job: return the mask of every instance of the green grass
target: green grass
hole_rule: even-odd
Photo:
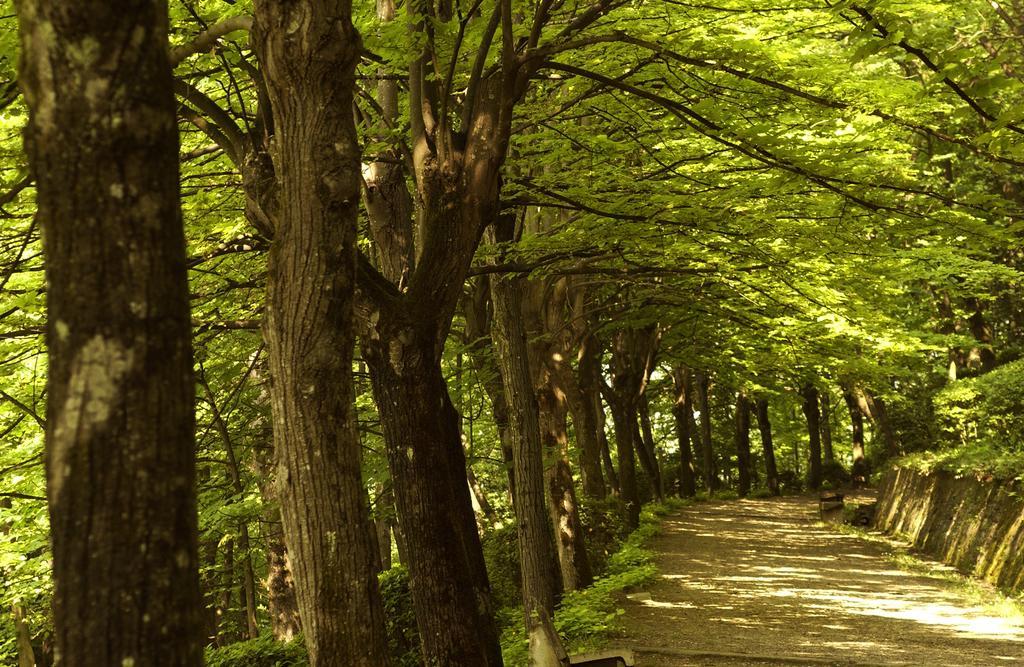
[[[576,653],[600,648],[607,640],[624,611],[618,604],[620,593],[644,584],[653,579],[657,573],[653,560],[654,555],[645,544],[660,531],[660,525],[664,516],[692,502],[671,498],[661,504],[644,506],[641,516],[640,526],[627,537],[617,551],[609,557],[607,570],[587,588],[567,594],[556,609],[554,623],[569,653]],[[504,630],[502,637],[503,656],[506,667],[520,667],[528,664],[528,648],[520,609],[506,609],[502,615]]]

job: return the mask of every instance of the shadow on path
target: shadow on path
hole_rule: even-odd
[[[854,536],[836,533],[817,525],[817,500],[801,497],[793,498],[706,503],[693,506],[665,520],[662,533],[650,545],[658,555],[659,577],[647,587],[651,599],[625,601],[624,629],[616,643],[638,651],[638,666],[802,664],[839,665],[843,664],[949,666],[1024,664],[1024,626],[982,607],[944,580],[902,571],[885,559],[886,547]]]

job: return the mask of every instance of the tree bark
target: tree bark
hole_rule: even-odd
[[[695,473],[691,445],[691,428],[692,417],[691,386],[692,382],[690,369],[684,366],[675,366],[673,370],[673,378],[675,390],[675,401],[673,407],[673,414],[675,419],[680,458],[679,479],[679,496],[685,498],[695,496],[696,492]]]
[[[769,414],[769,405],[767,399],[762,398],[755,401],[755,409],[765,462],[767,486],[771,494],[775,496],[780,495],[780,488]]]
[[[414,605],[424,658],[427,664],[486,666],[501,664],[498,636],[493,620],[493,605],[466,477],[466,465],[459,428],[459,418],[447,392],[433,332],[404,319],[404,313],[398,312],[395,320],[382,316],[378,323],[383,336],[363,338],[364,356],[369,366],[375,401],[380,412],[402,534],[407,546],[401,555],[409,568]]]
[[[388,659],[368,510],[364,499],[352,380],[357,222],[361,174],[359,145],[352,114],[355,69],[362,43],[351,21],[351,2],[260,0],[254,3],[255,17],[252,40],[264,73],[274,119],[274,165],[280,191],[280,209],[270,255],[264,331],[269,357],[278,489],[286,541],[294,572],[297,598],[311,665],[387,665]]]
[[[821,391],[819,399],[821,418],[821,439],[824,461],[830,464],[835,462],[832,438],[830,393]]]
[[[618,471],[620,494],[624,520],[629,529],[638,527],[641,505],[637,486],[635,453],[644,445],[638,441],[637,406],[647,381],[647,354],[643,347],[641,338],[646,334],[636,330],[623,330],[616,333],[613,342],[613,352],[611,362],[611,386],[605,386],[605,395],[612,412],[619,466]]]
[[[899,456],[899,447],[896,435],[889,420],[886,405],[883,399],[868,392],[864,391],[863,393],[872,418],[882,436],[884,447],[885,458],[894,458]]]
[[[638,405],[638,414],[641,428],[640,437],[636,440],[641,449],[642,455],[641,460],[650,481],[654,497],[659,502],[664,502],[664,487],[661,472],[661,468],[657,454],[657,449],[653,434],[653,428],[649,411],[649,400],[645,391],[640,398]]]
[[[818,391],[812,384],[805,384],[801,389],[801,395],[803,399],[802,408],[806,420],[809,439],[809,459],[807,481],[809,489],[820,489],[822,481],[822,466],[820,432],[820,414],[818,404]]]
[[[578,590],[589,585],[593,578],[571,470],[568,452],[567,411],[564,400],[560,399],[557,386],[550,384],[539,388],[537,394],[540,411],[541,437],[545,452],[548,505],[561,572],[562,587],[564,591]]]
[[[24,608],[20,605],[14,605],[12,609],[15,629],[18,663],[18,667],[35,667],[36,663],[35,656],[31,641],[31,632],[25,619]]]
[[[851,473],[855,486],[868,483],[867,467],[865,457],[865,450],[863,420],[863,414],[852,389],[844,385],[843,394],[851,419],[852,457],[853,461]]]
[[[603,349],[597,336],[589,335],[582,340],[578,360],[578,381],[580,404],[577,411],[572,414],[581,448],[585,448],[585,453],[580,453],[586,460],[581,467],[584,471],[584,492],[589,496],[597,498],[606,498],[609,485],[613,493],[618,493],[619,488],[618,477],[611,459],[608,441],[605,430],[605,413],[601,398],[601,358]],[[595,468],[592,460],[595,454],[590,448],[595,448],[599,466]],[[593,434],[593,444],[588,440]],[[604,481],[607,476],[607,487]]]
[[[600,394],[593,396],[596,406],[596,412],[598,416],[599,427],[598,432],[598,438],[601,448],[601,455],[604,472],[608,479],[612,494],[618,496],[621,494],[619,477],[611,457],[610,445],[607,436],[605,428],[606,422],[606,418],[601,399]]]
[[[159,0],[129,0],[124,2],[24,0],[17,5],[20,22],[22,64],[19,79],[31,114],[25,140],[37,188],[37,206],[46,257],[49,367],[46,427],[47,487],[52,543],[54,632],[57,652],[66,665],[201,665],[202,656],[202,601],[198,583],[192,355],[185,247],[179,200],[178,141],[167,36],[168,4]]]
[[[290,641],[302,631],[293,575],[285,541],[276,485],[273,448],[271,444],[262,448],[256,456],[257,468],[259,472],[259,488],[265,510],[262,520],[263,532],[267,553],[267,576],[264,584],[267,591],[267,608],[273,636],[280,641]],[[267,428],[267,443],[272,442],[272,432]]]
[[[715,461],[712,436],[712,425],[710,412],[709,393],[710,380],[707,372],[698,372],[697,377],[697,385],[699,401],[701,441],[702,449],[702,466],[706,492],[710,494],[719,488]]]
[[[741,497],[745,497],[749,494],[751,486],[751,459],[749,432],[750,424],[750,403],[749,399],[744,391],[740,391],[737,396],[735,411],[735,430],[734,439],[737,456],[738,482],[738,492]]]

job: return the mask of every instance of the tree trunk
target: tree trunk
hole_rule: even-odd
[[[541,422],[541,410],[535,394],[535,378],[532,372],[523,305],[523,293],[526,289],[526,280],[519,276],[491,280],[491,290],[494,313],[492,331],[510,416],[509,429],[512,436],[517,524],[525,623],[527,631],[531,664],[546,665],[555,654],[550,623],[554,613],[554,602],[560,586],[555,568],[560,559],[549,521],[549,512],[554,506],[545,499],[545,489],[552,491],[545,464],[545,434]],[[503,219],[494,225],[495,239],[505,242],[511,240],[510,220]]]
[[[661,472],[661,468],[658,460],[657,449],[653,434],[653,428],[649,412],[649,401],[645,391],[638,403],[638,412],[641,430],[640,437],[636,441],[640,447],[642,465],[649,478],[655,499],[659,502],[664,502],[664,487]]]
[[[867,467],[865,457],[863,415],[852,389],[843,386],[843,394],[851,419],[852,458],[853,462],[851,472],[854,484],[859,486],[868,482]]]
[[[49,367],[46,426],[47,486],[52,541],[53,611],[56,651],[65,665],[200,665],[202,660],[202,602],[198,581],[192,352],[184,237],[179,205],[178,140],[167,36],[167,3],[156,0],[123,2],[24,0],[17,5],[21,28],[22,66],[19,78],[31,115],[25,138],[37,190],[37,207],[46,256]]]
[[[618,496],[621,494],[619,477],[611,457],[610,446],[605,429],[606,419],[605,413],[601,402],[600,395],[593,397],[597,406],[596,412],[598,416],[599,423],[598,438],[601,448],[602,463],[604,472],[608,479],[612,494]]]
[[[447,392],[433,329],[429,322],[424,328],[406,320],[404,309],[396,309],[378,320],[375,337],[363,336],[364,356],[369,366],[375,401],[380,412],[402,534],[407,546],[401,554],[410,571],[414,606],[425,663],[482,667],[501,664],[498,636],[493,620],[493,605],[466,477],[466,465],[459,428],[459,418]]]
[[[609,398],[609,404],[611,409],[615,435],[618,464],[619,498],[622,505],[624,522],[629,529],[634,529],[639,526],[640,504],[636,476],[636,468],[633,438],[636,431],[636,414],[631,412],[628,405],[614,398]]]
[[[867,392],[864,392],[865,398],[870,411],[871,416],[882,436],[884,446],[885,458],[893,458],[899,456],[899,447],[896,435],[889,420],[884,400]]]
[[[750,402],[745,392],[739,391],[735,411],[735,445],[737,456],[738,482],[738,492],[741,497],[745,497],[749,494],[751,486],[751,461],[749,432],[750,424]]]
[[[587,447],[587,454],[580,454],[587,457],[587,463],[581,467],[585,470],[584,485],[584,493],[593,498],[606,498],[608,486],[614,494],[618,494],[618,476],[611,462],[611,455],[608,445],[608,438],[604,431],[605,416],[604,407],[601,402],[601,344],[596,336],[591,335],[586,337],[580,345],[579,379],[580,397],[579,417],[576,411],[572,413],[572,422],[576,429],[581,448]],[[590,446],[595,448],[600,467],[594,468],[593,461],[594,452],[590,451]],[[594,437],[593,445],[588,440],[592,432]],[[607,476],[607,487],[603,478]],[[605,475],[601,476],[601,466]]]
[[[769,405],[767,399],[762,398],[755,401],[755,409],[765,462],[767,486],[771,494],[775,496],[780,495],[780,489],[769,414]]]
[[[710,494],[719,488],[716,469],[712,437],[712,427],[709,400],[709,375],[705,372],[699,372],[697,376],[697,385],[699,401],[701,441],[702,449],[703,473],[706,491]]]
[[[805,384],[800,391],[803,399],[802,408],[807,424],[809,439],[809,459],[807,481],[809,489],[820,489],[822,481],[822,466],[820,432],[820,414],[818,404],[818,391],[812,384]]]
[[[563,590],[572,591],[587,587],[592,581],[592,574],[569,461],[568,450],[567,418],[565,402],[560,400],[557,386],[549,384],[538,389],[537,396],[540,413],[541,439],[544,447],[546,466],[545,472],[548,491],[548,508],[555,537]]]
[[[18,663],[18,667],[35,667],[36,663],[35,656],[31,641],[31,632],[26,621],[23,606],[15,604],[12,609],[15,629]]]
[[[386,571],[392,568],[393,564],[392,553],[392,535],[395,516],[393,492],[390,481],[378,492],[375,509],[375,526],[381,571]]]
[[[691,375],[689,367],[677,366],[673,368],[673,378],[675,390],[675,401],[673,407],[673,414],[675,419],[680,457],[679,482],[679,491],[680,497],[693,497],[696,493],[695,474],[691,444],[692,405],[691,400]]]
[[[286,547],[276,486],[273,448],[271,444],[261,449],[256,458],[257,468],[259,472],[259,488],[265,510],[262,519],[263,532],[267,553],[267,577],[264,583],[267,593],[267,608],[273,636],[280,641],[290,641],[302,631],[291,566]],[[272,441],[272,435],[267,428],[267,442]]]
[[[597,339],[591,336],[582,341],[579,356],[578,370],[575,374],[567,362],[560,362],[559,383],[563,387],[572,420],[579,453],[580,473],[583,491],[588,498],[602,499],[607,496],[607,489],[602,472],[601,436],[603,428],[601,416],[597,414],[599,403],[592,400],[599,391],[600,355],[601,351]],[[563,356],[568,354],[568,350],[563,350]]]
[[[819,398],[821,417],[821,442],[823,450],[824,462],[831,464],[835,462],[832,438],[830,394],[827,392],[821,392]]]
[[[352,115],[355,67],[360,57],[361,40],[351,22],[351,2],[257,0],[252,41],[264,72],[274,117],[274,164],[280,190],[280,210],[270,254],[264,333],[268,349],[279,499],[310,664],[384,665],[388,663],[383,611],[378,590],[370,523],[361,476],[360,447],[355,421],[352,377],[357,222],[361,175],[359,144]]]

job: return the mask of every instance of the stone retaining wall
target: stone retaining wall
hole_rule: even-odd
[[[906,468],[894,468],[885,474],[880,487],[874,526],[884,532],[906,538],[920,551],[955,567],[962,572],[988,581],[1004,589],[1017,590],[1024,588],[1024,488],[1018,483],[994,480],[980,480],[972,476],[959,477],[947,472],[923,473]]]

